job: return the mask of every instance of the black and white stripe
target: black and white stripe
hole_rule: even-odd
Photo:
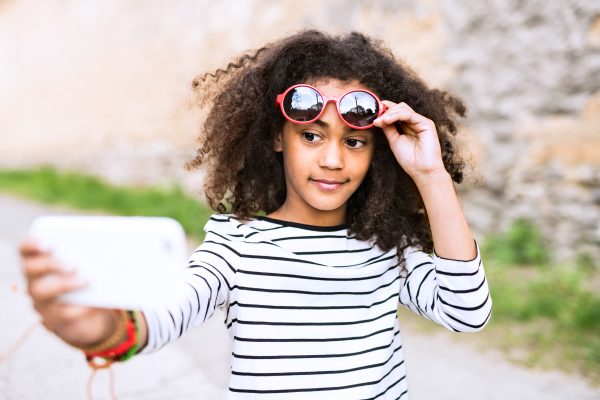
[[[228,331],[233,343],[230,399],[408,399],[404,362],[396,311],[399,304],[454,331],[463,332],[479,330],[488,322],[491,312],[491,300],[478,249],[476,259],[466,262],[446,259],[411,249],[406,251],[407,275],[400,277],[395,250],[385,252],[368,242],[360,241],[349,235],[345,226],[322,228],[278,221],[262,217],[244,224],[226,215],[216,215],[206,224],[207,239],[192,256],[183,274],[181,296],[168,303],[143,309],[149,328],[148,344],[143,353],[154,351],[212,316],[216,308],[223,310]]]

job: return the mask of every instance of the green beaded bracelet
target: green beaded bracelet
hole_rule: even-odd
[[[131,314],[134,324],[136,337],[136,341],[135,343],[128,352],[124,354],[122,358],[118,361],[122,362],[126,361],[135,355],[139,346],[139,341],[140,337],[139,326],[138,320],[135,311],[132,311]]]

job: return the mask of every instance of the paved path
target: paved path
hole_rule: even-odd
[[[450,338],[451,334],[423,335],[412,331],[401,323],[411,400],[458,399],[464,400],[477,399],[551,400],[566,399],[600,399],[600,388],[590,388],[582,379],[557,372],[533,371],[505,362],[499,353],[493,352],[482,354],[467,344],[455,342]],[[229,374],[229,359],[231,351],[221,313],[217,312],[213,318],[155,354],[138,357],[114,367],[116,375],[116,390],[119,400],[136,399],[151,400],[226,399]],[[69,347],[43,328],[39,327],[17,352],[8,360],[0,364],[0,399],[13,400],[54,399],[84,399],[86,382],[90,372],[78,350]],[[4,351],[37,317],[27,296],[13,292],[9,287],[14,282],[24,287],[16,247],[25,234],[30,223],[37,215],[72,213],[67,210],[47,207],[5,196],[0,196],[0,352]],[[94,400],[109,399],[107,371],[100,371],[94,382]]]

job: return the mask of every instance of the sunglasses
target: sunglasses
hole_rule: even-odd
[[[277,96],[276,107],[280,107],[285,118],[292,122],[302,124],[309,124],[319,119],[329,101],[334,101],[339,115],[343,122],[348,126],[355,129],[367,129],[372,127],[374,120],[381,116],[386,110],[386,105],[381,102],[376,95],[366,90],[360,89],[349,91],[339,97],[331,96],[325,96],[317,89],[307,84],[299,84],[288,88],[284,93]]]

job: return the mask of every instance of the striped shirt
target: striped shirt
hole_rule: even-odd
[[[143,312],[148,324],[148,344],[142,353],[152,352],[177,339],[186,331],[210,318],[218,307],[224,312],[226,326],[233,345],[229,399],[408,399],[405,369],[397,315],[398,305],[404,305],[414,312],[457,332],[481,330],[490,318],[492,304],[478,246],[476,259],[469,261],[450,260],[410,248],[405,251],[407,272],[401,276],[395,248],[385,252],[370,242],[360,241],[349,235],[346,226],[322,227],[304,225],[261,217],[243,224],[228,215],[216,215],[206,224],[206,240],[193,254],[182,274],[181,295],[168,303],[145,308]]]

